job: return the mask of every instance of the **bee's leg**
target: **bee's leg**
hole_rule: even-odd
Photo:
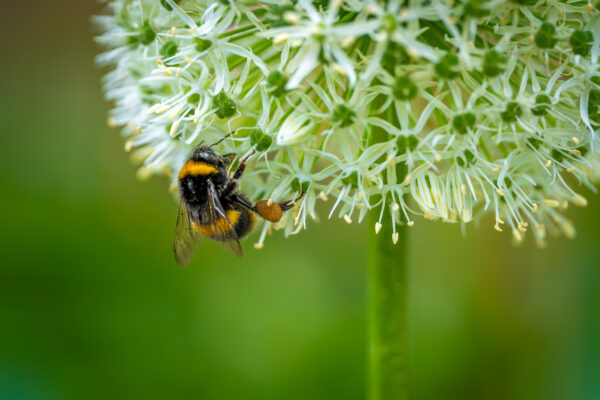
[[[239,165],[232,176],[225,184],[220,192],[222,194],[228,194],[232,192],[236,185],[238,180],[242,175],[245,169],[248,158],[254,154],[254,151],[249,154],[243,159],[241,161]]]
[[[300,200],[304,196],[305,192],[303,190],[300,195],[295,199],[293,201],[291,200],[284,201],[280,202],[278,202],[279,206],[280,207],[282,211],[286,211],[292,208],[296,202]]]
[[[256,151],[252,151],[252,152],[242,159],[240,163],[234,173],[231,179],[235,180],[239,179],[242,175],[244,171],[246,166],[246,162],[255,152]]]
[[[226,160],[226,164],[228,165],[232,164],[231,163],[235,158],[237,154],[238,153],[228,153],[223,155],[222,154],[221,158]]]
[[[245,199],[237,195],[233,197],[233,201],[234,201],[238,203],[251,210],[256,212],[256,206],[254,206],[247,201]]]

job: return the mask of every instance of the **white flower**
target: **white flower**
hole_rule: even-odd
[[[291,116],[286,119],[281,126],[277,134],[277,144],[281,146],[291,145],[299,143],[306,136],[310,133],[314,126],[309,117],[304,115],[298,115],[294,116]]]
[[[296,88],[308,74],[312,72],[319,64],[319,55],[327,60],[336,62],[341,70],[348,78],[350,86],[356,82],[356,74],[354,66],[343,47],[351,43],[358,37],[372,33],[380,26],[378,21],[357,20],[350,24],[336,24],[338,18],[337,14],[342,1],[332,0],[326,11],[319,12],[309,0],[299,0],[305,15],[300,16],[295,12],[290,12],[286,18],[294,23],[290,26],[271,29],[266,32],[267,37],[282,38],[301,45],[295,57],[290,60],[288,68],[292,74],[286,85],[287,90]]]
[[[439,0],[409,3],[392,0],[383,5],[371,0],[228,2],[206,2],[199,0],[109,0],[108,15],[95,19],[105,32],[97,39],[108,51],[98,56],[98,63],[111,68],[104,80],[105,97],[113,103],[109,124],[121,126],[127,148],[142,165],[139,175],[170,174],[173,188],[178,170],[198,143],[211,143],[234,131],[234,136],[218,145],[219,152],[244,154],[256,150],[240,183],[245,193],[280,200],[292,198],[302,189],[308,192],[279,225],[264,224],[257,247],[261,247],[268,231],[273,228],[294,234],[317,216],[316,208],[326,206],[330,217],[336,216],[350,223],[362,221],[369,211],[381,213],[376,232],[387,214],[395,224],[414,225],[416,216],[460,224],[482,219],[496,231],[509,231],[519,241],[529,232],[542,244],[550,233],[574,234],[574,227],[564,215],[566,206],[587,204],[578,187],[594,188],[600,169],[600,88],[598,23],[600,11],[583,3],[552,2],[533,5],[508,0],[449,2]],[[540,29],[544,21],[552,26],[547,32]]]

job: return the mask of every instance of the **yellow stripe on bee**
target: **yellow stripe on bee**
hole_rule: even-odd
[[[187,176],[209,175],[218,173],[218,171],[215,167],[205,163],[196,161],[190,160],[183,166],[179,173],[178,179],[181,179]]]
[[[236,226],[242,212],[235,210],[228,210],[226,213],[227,217],[231,223],[230,225],[228,221],[223,217],[219,218],[216,222],[209,224],[205,225],[201,225],[194,223],[193,224],[194,229],[199,233],[206,237],[218,239],[221,238],[221,239],[225,238],[227,234],[231,231],[231,225]]]

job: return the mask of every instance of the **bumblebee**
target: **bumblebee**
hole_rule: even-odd
[[[227,171],[236,154],[220,156],[211,149],[220,141],[210,146],[198,146],[179,172],[178,181],[180,200],[173,247],[176,262],[182,266],[189,264],[202,237],[206,237],[221,243],[225,249],[241,258],[243,254],[239,239],[250,233],[255,224],[257,214],[261,217],[272,222],[280,221],[284,212],[292,208],[295,202],[301,198],[304,193],[294,200],[275,202],[271,200],[262,200],[252,205],[244,195],[237,190],[237,181],[242,175],[246,166],[246,162],[252,153],[242,160],[230,178]]]

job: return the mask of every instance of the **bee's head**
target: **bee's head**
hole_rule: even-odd
[[[208,146],[202,145],[197,146],[194,151],[191,158],[195,160],[196,161],[202,161],[206,162],[211,160],[212,158],[216,156],[215,152]]]
[[[209,146],[199,145],[194,151],[190,159],[198,162],[202,162],[211,165],[222,168],[226,168],[230,164],[231,160],[230,158],[220,156]]]

